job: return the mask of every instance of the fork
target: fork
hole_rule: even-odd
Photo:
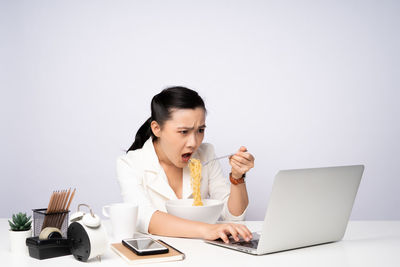
[[[210,163],[210,162],[214,162],[213,161],[229,157],[235,155],[235,153],[231,153],[231,154],[226,155],[214,158],[214,159],[209,160],[205,162],[202,162],[203,167],[204,166]]]

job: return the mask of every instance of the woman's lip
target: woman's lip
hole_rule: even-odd
[[[183,153],[181,157],[183,162],[187,163],[189,161],[192,154],[193,153]]]

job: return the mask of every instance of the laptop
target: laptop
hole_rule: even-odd
[[[231,236],[229,244],[225,244],[221,239],[204,242],[256,255],[260,255],[338,241],[343,239],[364,169],[364,165],[354,165],[352,166],[343,166],[305,169],[285,170],[280,171],[276,174],[261,232],[253,233],[253,239],[248,242],[242,239],[235,241]]]

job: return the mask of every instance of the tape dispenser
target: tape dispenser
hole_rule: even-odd
[[[102,224],[100,219],[97,215],[93,213],[91,207],[85,204],[79,204],[76,212],[71,215],[70,220],[70,224],[67,232],[67,236],[71,243],[71,252],[77,260],[85,262],[95,257],[101,261],[101,256],[106,250],[108,246],[108,237],[105,228]],[[84,206],[88,208],[90,212],[86,213],[80,211],[80,206]]]

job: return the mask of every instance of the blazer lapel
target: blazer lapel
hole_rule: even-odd
[[[174,192],[170,186],[167,179],[166,175],[163,169],[159,163],[158,158],[155,152],[151,137],[145,143],[143,147],[145,151],[144,156],[145,157],[144,162],[145,177],[144,178],[144,185],[150,188],[154,191],[168,199],[175,199],[177,198]]]
[[[152,178],[154,179],[149,179],[147,182],[148,187],[152,189],[154,191],[163,196],[167,199],[177,199],[177,198],[174,192],[170,186],[166,178],[164,171],[161,172],[157,174],[159,175],[150,174],[150,172],[148,176],[156,176]]]

